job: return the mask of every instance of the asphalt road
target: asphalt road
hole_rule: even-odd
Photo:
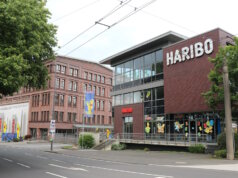
[[[0,143],[0,178],[72,178],[200,178],[204,177],[215,178],[238,178],[238,160],[233,161],[214,159],[207,155],[202,155],[185,153],[169,152],[165,152],[123,151],[97,151],[87,150],[79,151],[63,150],[59,148],[63,145],[54,145],[55,153],[49,152],[50,146],[49,144],[34,144],[12,143]]]

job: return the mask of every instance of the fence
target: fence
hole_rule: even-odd
[[[158,143],[156,144],[172,145],[176,145],[180,144],[181,146],[185,145],[184,146],[192,144],[196,144],[200,143],[205,144],[216,144],[217,141],[216,138],[212,138],[212,136],[208,134],[203,134],[199,135],[195,134],[187,134],[189,135],[181,134],[153,134],[133,133],[124,133],[122,134],[118,134],[116,138],[120,140],[120,142],[131,143],[142,143],[149,144],[147,143],[154,144]]]

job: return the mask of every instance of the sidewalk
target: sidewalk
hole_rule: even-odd
[[[170,165],[176,165],[180,164],[189,165],[213,165],[234,164],[238,164],[238,160],[232,160],[232,161],[224,159],[218,159],[212,158],[212,156],[208,154],[193,154],[186,152],[179,152],[157,151],[150,151],[148,152],[135,150],[113,151],[106,151],[84,150],[63,150],[62,149],[58,150],[58,154],[59,153],[84,159],[94,159],[99,160],[114,161],[135,164],[143,164]]]

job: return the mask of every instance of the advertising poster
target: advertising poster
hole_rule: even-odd
[[[29,104],[27,103],[24,103],[20,104],[16,104],[10,105],[0,106],[0,141],[11,141],[12,139],[22,137],[26,135],[27,134],[28,126],[28,118]]]

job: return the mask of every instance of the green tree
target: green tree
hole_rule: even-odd
[[[54,54],[53,47],[57,45],[56,34],[56,27],[52,24],[48,23],[51,14],[45,6],[47,1],[41,0],[1,0],[0,3],[0,95],[10,95],[18,91],[21,87],[26,86],[37,88],[41,88],[46,86],[48,75],[47,69],[44,65],[44,61],[47,59],[54,59],[55,55]]]
[[[225,58],[227,61],[228,68],[229,72],[230,90],[231,96],[231,102],[232,112],[233,116],[237,117],[238,115],[237,110],[238,112],[238,39],[236,38],[234,39],[235,43],[236,44],[223,47],[220,47],[219,51],[216,56],[215,58],[211,58],[209,59],[214,65],[214,67],[210,72],[208,76],[209,80],[211,81],[211,85],[210,90],[203,94],[207,103],[211,109],[212,108],[215,111],[223,111],[224,98],[223,77],[223,72],[222,67],[223,69],[223,62]]]

